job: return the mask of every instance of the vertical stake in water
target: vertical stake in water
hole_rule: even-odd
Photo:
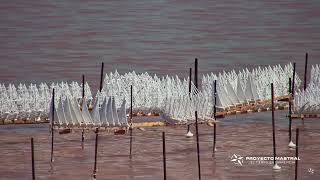
[[[132,125],[133,126],[132,124],[133,110],[133,87],[131,84],[131,98],[130,102],[131,100],[130,113],[130,128],[129,126],[130,134],[130,160],[132,157],[132,133],[133,129]]]
[[[82,98],[84,101],[85,93],[85,77],[86,76],[82,75]]]
[[[97,170],[96,172],[97,166],[97,156],[98,142],[98,128],[96,128],[95,134],[96,132],[95,147],[95,152],[94,167],[93,174],[93,178],[96,179],[96,174]]]
[[[291,78],[289,78],[289,107],[288,111],[289,125],[289,130],[288,128],[289,136],[289,143],[288,147],[293,148],[295,147],[295,145],[292,141],[292,103],[291,88]]]
[[[194,79],[196,80],[194,80],[196,88],[198,89],[198,60],[199,59],[195,58],[195,72]]]
[[[200,159],[200,152],[199,143],[199,139],[198,124],[198,116],[197,111],[195,111],[196,127],[196,131],[197,145],[197,149],[198,165],[198,170],[199,180],[201,180],[201,174]]]
[[[104,64],[102,61],[101,70],[100,82],[100,86],[99,91],[101,92],[102,91],[103,81],[104,65]]]
[[[296,158],[298,158],[298,148],[299,144],[298,146],[299,134],[299,128],[297,128],[296,131]],[[298,172],[298,159],[296,159],[295,162],[295,180],[297,180]]]
[[[189,97],[191,94],[191,89],[192,75],[192,68],[190,68],[189,71]]]
[[[216,99],[217,93],[216,89],[216,85],[217,81],[215,79],[214,84],[214,120],[216,121],[216,102],[217,104]],[[216,151],[216,122],[214,124],[214,132],[213,147],[213,153],[217,152]]]
[[[35,180],[35,171],[34,156],[34,142],[32,137],[31,140],[31,151],[32,165],[32,179]]]
[[[292,85],[292,89],[291,94],[292,92],[292,98],[294,98],[295,90],[295,76],[296,72],[295,74],[296,68],[296,63],[294,63],[293,66],[293,74]]]
[[[163,166],[164,180],[166,180],[166,154],[165,139],[165,132],[162,132],[162,136],[163,146]]]
[[[277,165],[276,160],[276,148],[275,133],[275,126],[274,111],[274,87],[272,82],[271,85],[271,100],[272,116],[272,123],[273,139],[273,151],[274,163],[273,170],[280,170],[281,168],[281,167]]]
[[[52,98],[52,113],[51,128],[51,160],[50,160],[52,164],[53,160],[53,154],[54,138],[54,115],[55,107],[54,103],[55,95],[55,90],[53,87]]]
[[[306,53],[305,58],[305,64],[304,79],[304,90],[306,90],[307,84],[307,75],[308,61],[308,53]]]
[[[81,138],[82,144],[83,146],[84,140],[84,129],[82,129],[82,133],[81,131],[82,137]]]
[[[82,75],[82,103],[86,103],[84,102],[85,92],[85,88],[84,90],[85,82],[85,77],[86,76]],[[83,146],[84,140],[84,129],[82,129],[82,134],[81,132],[82,138],[81,136],[82,144]]]

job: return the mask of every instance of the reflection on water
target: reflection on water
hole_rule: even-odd
[[[129,160],[129,137],[125,135],[112,135],[101,130],[99,136],[98,165],[97,178],[114,180],[141,179],[163,179],[162,162],[162,144],[161,132],[166,131],[167,161],[167,171],[168,179],[181,179],[192,180],[197,179],[198,173],[197,169],[196,138],[185,138],[186,127],[180,126],[149,128],[144,131],[134,130],[133,147],[133,159]],[[47,125],[38,125],[14,126],[0,126],[0,152],[0,179],[25,179],[31,176],[30,137],[34,137],[35,145],[36,175],[38,179],[92,179],[95,133],[89,131],[85,133],[84,150],[81,146],[81,131],[77,131],[70,134],[60,135],[56,133],[55,140],[54,163],[50,166],[50,138]],[[199,125],[200,139],[201,165],[202,179],[257,179],[257,175],[262,179],[294,179],[294,164],[281,164],[282,168],[281,172],[272,172],[272,166],[267,164],[237,166],[230,161],[230,157],[234,154],[238,154],[242,156],[255,156],[259,155],[272,156],[272,134],[270,113],[260,113],[249,116],[241,115],[237,117],[222,119],[217,128],[217,152],[212,158],[212,136],[213,128],[205,125]],[[299,153],[301,160],[299,164],[299,179],[320,179],[320,154],[319,147],[320,137],[319,123],[308,119],[304,125],[299,121],[294,121],[293,128],[300,127]],[[287,156],[294,156],[295,151],[287,149],[288,141],[287,127],[285,123],[284,112],[277,112],[277,121],[276,139],[278,155]],[[308,173],[309,168],[315,169],[315,174]],[[191,130],[195,133],[194,126]],[[247,123],[237,123],[243,121]]]

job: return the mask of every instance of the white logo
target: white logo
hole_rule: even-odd
[[[243,157],[239,155],[235,154],[234,153],[231,157],[231,162],[235,163],[234,164],[242,166],[243,164]]]
[[[310,174],[314,174],[314,169],[310,168],[309,167],[308,171]]]
[[[265,164],[273,164],[274,159],[276,160],[278,164],[294,164],[296,160],[300,160],[300,158],[299,157],[291,156],[278,156],[274,158],[273,156],[246,156],[242,157],[242,156],[237,154],[233,154],[231,157],[231,162],[236,165],[241,166],[245,165],[244,164],[248,165]],[[309,168],[308,171],[311,174],[313,174],[315,169]]]

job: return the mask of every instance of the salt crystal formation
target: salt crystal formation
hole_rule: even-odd
[[[311,75],[309,83],[305,91],[298,90],[295,95],[294,103],[293,112],[298,114],[313,113],[320,113],[320,66],[318,65],[313,65],[311,71]]]
[[[217,105],[218,109],[223,110],[234,106],[246,104],[252,102],[267,100],[271,99],[270,88],[270,84],[274,83],[276,97],[288,95],[288,79],[292,76],[293,68],[291,63],[283,67],[279,65],[271,67],[271,66],[263,68],[259,67],[250,71],[246,69],[238,72],[234,71],[203,75],[201,87],[198,89],[191,83],[191,93],[189,93],[189,79],[181,80],[178,76],[172,77],[167,76],[159,78],[157,75],[152,76],[147,73],[137,74],[134,71],[120,75],[117,71],[105,75],[102,91],[96,93],[93,99],[89,85],[85,82],[85,97],[82,99],[82,85],[75,82],[69,84],[65,82],[57,83],[53,83],[49,86],[43,82],[38,86],[31,83],[28,87],[22,83],[16,88],[14,84],[10,84],[6,87],[0,83],[0,120],[30,120],[35,121],[46,120],[52,116],[52,109],[54,109],[55,119],[55,123],[59,125],[90,126],[124,126],[128,125],[127,116],[129,112],[130,102],[130,87],[133,86],[133,108],[134,112],[152,113],[160,113],[163,118],[174,123],[186,123],[195,119],[194,115],[194,111],[198,111],[198,115],[201,120],[211,120],[213,115],[214,99],[213,85],[215,80],[217,80]],[[311,111],[319,111],[319,83],[320,79],[319,74],[319,66],[312,67],[310,82],[306,91],[302,91],[298,90],[294,102],[294,110],[306,112]],[[296,75],[295,84],[295,89],[299,89],[301,82],[300,78]],[[53,87],[55,90],[54,108],[52,108],[52,93]]]

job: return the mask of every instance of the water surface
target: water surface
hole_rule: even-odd
[[[217,73],[224,70],[250,68],[262,65],[286,64],[289,60],[297,62],[299,72],[303,72],[304,53],[309,52],[310,65],[316,63],[320,56],[320,22],[319,15],[320,1],[314,0],[307,1],[291,0],[277,1],[273,0],[267,1],[232,0],[228,1],[196,1],[174,0],[111,1],[95,0],[91,1],[77,0],[63,1],[36,0],[31,2],[15,0],[2,0],[0,6],[0,82],[4,83],[17,82],[31,82],[71,80],[81,80],[81,75],[86,74],[89,83],[96,88],[99,83],[100,62],[105,61],[105,71],[109,72],[117,69],[121,72],[135,71],[142,72],[147,71],[151,73],[187,76],[189,67],[192,66],[195,57],[199,57],[199,73],[205,73],[212,72]]]
[[[167,169],[168,180],[195,180],[198,176],[196,146],[196,138],[185,138],[186,126],[171,126],[167,127],[147,128],[146,131],[134,130],[133,147],[133,158],[129,159],[129,135],[121,135],[115,136],[109,133],[101,131],[99,135],[98,163],[97,179],[124,180],[163,180],[162,149],[161,132],[166,131]],[[81,144],[81,132],[77,131],[70,134],[61,135],[55,134],[54,163],[50,165],[50,139],[47,125],[30,125],[25,126],[17,125],[11,126],[0,126],[0,152],[0,179],[31,179],[30,137],[35,137],[35,159],[37,179],[61,179],[80,180],[91,179],[93,169],[95,136],[93,132],[86,132],[83,150]],[[282,168],[281,172],[272,172],[272,165],[266,164],[251,165],[245,162],[242,167],[234,164],[230,160],[233,153],[243,156],[272,156],[272,141],[271,112],[257,114],[234,116],[221,120],[217,128],[217,151],[214,157],[212,156],[213,128],[205,125],[199,125],[201,167],[202,179],[221,179],[225,180],[240,179],[244,180],[261,178],[267,180],[285,180],[294,178],[294,164],[280,164]],[[293,121],[293,128],[300,127],[299,152],[299,179],[316,180],[320,178],[320,153],[319,149],[320,123],[314,120],[306,120],[304,125],[299,121]],[[295,156],[295,151],[288,148],[288,139],[287,124],[284,112],[276,112],[276,143],[278,156]],[[293,130],[293,141],[295,141],[295,134]],[[310,168],[314,170],[313,174],[309,172]],[[191,131],[195,133],[194,126]]]

